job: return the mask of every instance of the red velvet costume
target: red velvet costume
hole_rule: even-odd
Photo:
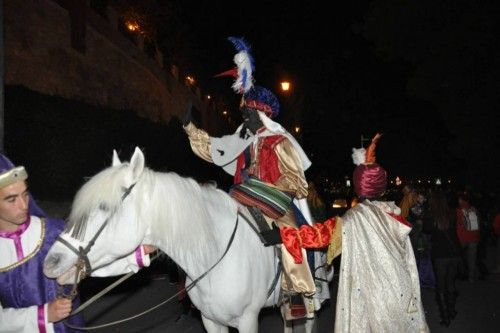
[[[274,135],[265,137],[259,140],[257,149],[258,157],[252,156],[250,161],[257,161],[257,165],[250,166],[250,173],[265,182],[273,184],[280,178],[281,174],[279,167],[279,161],[275,149],[279,143],[287,139],[281,135]],[[242,179],[241,175],[242,169],[245,169],[245,154],[243,153],[238,157],[236,171],[234,178],[234,183],[237,184],[241,183]],[[254,152],[253,143],[250,147],[250,151]]]

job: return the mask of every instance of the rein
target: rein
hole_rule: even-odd
[[[172,296],[158,304],[140,313],[123,319],[100,325],[84,327],[80,327],[69,324],[66,319],[63,323],[68,327],[75,330],[93,330],[116,325],[122,323],[138,318],[153,311],[158,308],[167,303],[185,291],[188,292],[201,280],[209,274],[222,260],[228,252],[234,240],[238,225],[240,213],[237,213],[236,222],[228,243],[223,254],[210,268],[184,288]],[[82,311],[92,303],[123,282],[135,273],[131,272],[115,282],[81,305],[70,314],[70,317]],[[156,259],[156,255],[153,259]]]

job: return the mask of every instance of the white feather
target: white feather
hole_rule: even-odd
[[[352,156],[354,164],[358,166],[366,162],[366,152],[365,148],[358,148],[360,149],[353,148],[352,151],[353,151]]]
[[[233,90],[238,93],[246,93],[253,87],[252,67],[250,59],[248,53],[245,51],[240,51],[235,55],[233,60],[236,65],[238,69],[238,76],[232,86]],[[247,74],[245,82],[243,82],[243,72],[245,69]]]

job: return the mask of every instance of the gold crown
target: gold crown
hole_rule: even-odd
[[[3,188],[9,185],[13,184],[17,182],[26,180],[28,178],[28,174],[23,166],[19,166],[11,169],[0,174],[0,188]]]

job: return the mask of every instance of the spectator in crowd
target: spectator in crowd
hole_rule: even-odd
[[[471,206],[470,197],[466,194],[460,194],[458,198],[458,206],[456,210],[456,215],[457,223],[456,225],[457,235],[463,249],[466,260],[469,281],[472,282],[477,278],[477,250],[480,239],[480,222],[479,215],[475,207]]]
[[[313,222],[324,222],[327,218],[326,214],[326,209],[325,205],[316,188],[315,184],[311,181],[308,185],[308,193],[307,200],[313,220]]]
[[[435,282],[432,264],[430,254],[430,249],[431,243],[427,235],[423,233],[423,226],[424,220],[428,214],[427,200],[423,192],[414,192],[413,199],[415,202],[411,207],[408,214],[407,219],[412,225],[412,229],[410,233],[410,237],[416,261],[421,287],[434,288]]]
[[[454,214],[452,214],[448,205],[446,197],[441,190],[436,190],[431,193],[429,200],[429,213],[424,221],[424,232],[429,233],[431,237],[432,249],[431,254],[435,272],[436,286],[436,300],[438,304],[441,319],[440,324],[444,326],[449,326],[451,320],[455,318],[457,314],[455,307],[456,299],[458,295],[455,283],[458,269],[461,259],[461,250],[456,231]]]
[[[404,195],[402,200],[400,202],[399,207],[401,210],[401,216],[405,218],[406,220],[409,217],[411,208],[417,203],[417,194],[414,189],[409,187],[407,189],[406,186],[403,190]]]

